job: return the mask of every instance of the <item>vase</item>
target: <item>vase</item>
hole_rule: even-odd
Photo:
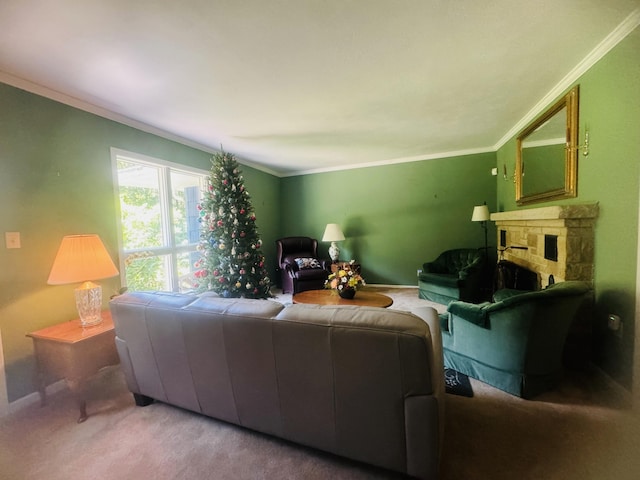
[[[343,289],[338,291],[340,297],[346,299],[353,299],[357,291],[353,288],[345,288]]]

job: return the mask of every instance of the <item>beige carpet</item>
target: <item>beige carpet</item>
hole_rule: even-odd
[[[120,369],[116,366],[104,369],[92,380],[89,389],[88,420],[80,425],[75,422],[78,413],[67,390],[52,394],[47,406],[41,407],[36,403],[0,420],[0,479],[4,480],[167,479],[388,479],[405,477],[289,443],[160,403],[143,408],[135,406],[126,388]],[[560,388],[530,401],[522,400],[473,380],[474,398],[447,395],[445,435],[441,480],[609,480],[628,480],[640,478],[639,422],[632,412],[619,407],[609,391],[585,373],[568,373]],[[404,291],[393,299],[396,308],[404,303],[400,296],[411,294]]]

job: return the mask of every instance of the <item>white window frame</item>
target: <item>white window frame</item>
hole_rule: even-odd
[[[131,253],[148,252],[160,256],[166,255],[170,260],[170,265],[166,265],[168,273],[168,280],[172,291],[179,291],[179,279],[177,267],[177,254],[182,253],[196,251],[197,243],[186,245],[176,245],[174,236],[170,227],[172,223],[171,171],[188,174],[202,176],[200,185],[201,193],[205,192],[209,171],[172,162],[112,147],[111,152],[112,171],[116,208],[116,219],[119,259],[119,266],[121,285],[126,287],[126,269],[125,260]],[[123,244],[123,233],[117,163],[120,160],[136,163],[160,169],[160,203],[163,246],[125,250]]]

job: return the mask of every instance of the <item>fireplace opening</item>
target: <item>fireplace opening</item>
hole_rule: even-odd
[[[544,258],[551,261],[558,262],[558,235],[551,235],[545,234],[544,239]]]

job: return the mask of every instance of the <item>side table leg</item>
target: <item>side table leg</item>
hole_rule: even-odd
[[[43,407],[47,404],[46,391],[46,383],[45,374],[38,368],[37,378],[37,382],[38,390],[41,402],[41,406]]]
[[[36,356],[36,368],[34,376],[34,382],[40,397],[41,408],[47,404],[46,393],[46,379],[47,381],[46,371],[40,359],[40,355],[38,353],[38,343],[34,344],[35,348]]]
[[[77,405],[79,409],[80,413],[77,423],[81,423],[85,421],[88,417],[86,410],[86,401],[84,393],[84,379],[66,379],[66,382],[74,397]]]

